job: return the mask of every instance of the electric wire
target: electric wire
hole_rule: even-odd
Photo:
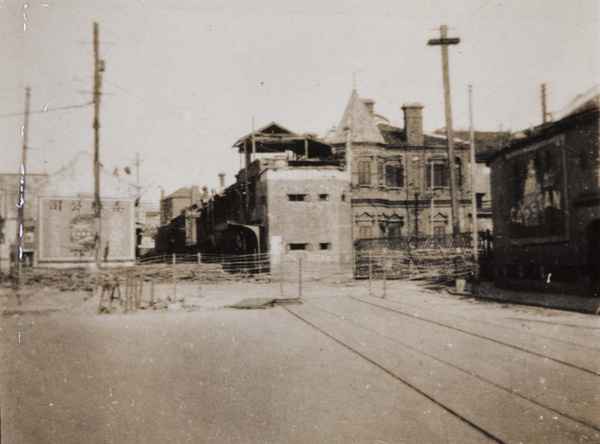
[[[60,111],[72,109],[76,109],[83,108],[88,106],[93,105],[93,102],[88,102],[83,104],[77,105],[73,105],[55,108],[48,108],[43,110],[33,111],[29,111],[29,114],[42,114],[50,112]],[[22,116],[26,115],[24,111],[19,112],[3,114],[0,115],[0,118],[9,117]]]

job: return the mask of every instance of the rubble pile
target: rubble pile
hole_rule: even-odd
[[[91,270],[84,268],[67,268],[63,269],[45,268],[39,268],[33,269],[27,268],[23,268],[21,279],[22,286],[33,286],[57,288],[63,291],[73,291],[77,290],[90,291],[93,289],[94,275]]]
[[[186,281],[190,282],[201,280],[208,283],[215,283],[238,280],[237,276],[224,272],[220,264],[184,264],[174,266],[169,264],[161,264],[141,265],[131,269],[122,271],[142,277],[146,281],[151,281],[157,283],[166,283],[173,282],[174,277],[176,281]]]
[[[141,279],[145,282],[152,282],[157,284],[177,282],[199,282],[213,284],[232,282],[250,279],[261,282],[269,281],[269,277],[262,275],[252,275],[241,271],[234,273],[225,271],[220,264],[197,264],[186,263],[177,265],[165,264],[145,264],[132,267],[112,268],[104,268],[101,273],[100,280],[117,280],[123,284],[130,278]],[[72,291],[77,290],[92,291],[95,277],[94,271],[87,268],[66,268],[62,269],[50,268],[23,268],[21,279],[21,284],[25,286],[31,286],[55,288],[64,291]]]

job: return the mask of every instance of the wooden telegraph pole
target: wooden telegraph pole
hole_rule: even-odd
[[[472,211],[472,217],[473,255],[475,264],[474,275],[475,280],[479,279],[478,241],[478,230],[477,209],[475,183],[475,172],[476,160],[475,153],[476,149],[475,144],[473,115],[472,92],[472,85],[469,85],[469,117],[470,123],[469,127],[470,137],[470,161],[471,165],[470,172],[470,180]]]
[[[99,137],[100,122],[99,124],[99,114],[100,106],[102,73],[104,70],[104,60],[99,59],[98,23],[94,21],[94,90],[93,94],[94,112],[93,129],[94,127],[94,214],[96,231],[95,254],[95,262],[96,270],[99,270],[101,266],[101,232],[102,228],[101,221],[100,175]]]
[[[16,259],[17,261],[17,280],[16,278],[17,300],[20,305],[20,295],[21,279],[23,256],[23,238],[25,231],[25,197],[26,165],[28,142],[29,113],[30,105],[30,88],[26,87],[26,92],[25,111],[22,135],[23,139],[22,152],[22,158],[20,172],[20,188],[18,210],[18,217],[17,240],[18,250]]]
[[[457,188],[455,162],[453,142],[453,134],[451,108],[450,87],[448,53],[448,46],[458,44],[461,40],[458,38],[447,38],[447,27],[443,24],[440,28],[441,39],[430,39],[427,45],[434,46],[441,46],[442,54],[443,79],[444,87],[447,147],[450,181],[451,207],[453,235],[460,233],[460,224],[458,210]]]
[[[541,88],[542,109],[542,121],[544,124],[547,123],[547,118],[548,116],[546,102],[546,85],[542,83]]]
[[[141,195],[140,178],[140,166],[142,162],[141,162],[140,158],[139,153],[136,153],[135,159],[135,163],[134,164],[136,168],[136,185],[137,197],[139,201],[139,199]]]

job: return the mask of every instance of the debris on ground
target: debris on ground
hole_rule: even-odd
[[[248,298],[226,307],[228,308],[247,309],[264,309],[272,307],[276,305],[301,304],[302,303],[298,298],[289,299],[267,298]]]

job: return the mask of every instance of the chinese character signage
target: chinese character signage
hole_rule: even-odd
[[[39,261],[66,260],[93,260],[95,256],[96,231],[94,214],[95,204],[92,198],[49,198],[40,198],[40,222]],[[103,199],[101,203],[101,223],[102,227],[101,244],[101,253],[103,260],[133,260],[135,249],[134,243],[133,200]]]
[[[563,140],[561,136],[552,140],[518,151],[507,156],[507,166],[511,172],[508,197],[509,203],[503,210],[509,213],[504,215],[509,220],[509,230],[510,238],[516,240],[537,238],[541,240],[551,240],[566,236],[567,232],[566,203],[566,179]]]

